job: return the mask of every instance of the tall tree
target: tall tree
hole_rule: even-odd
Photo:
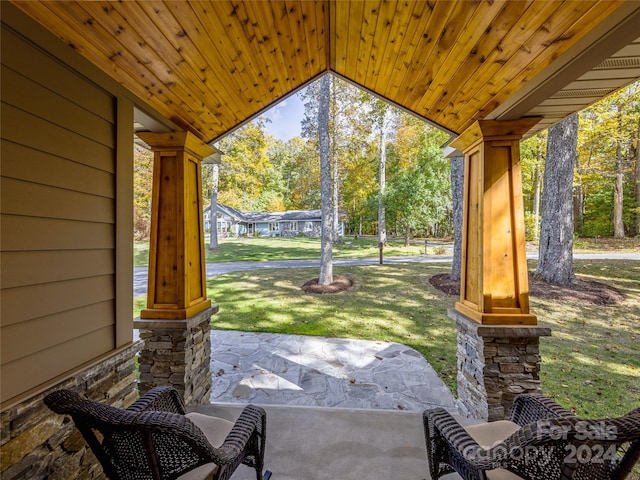
[[[577,153],[578,115],[573,114],[549,129],[547,144],[546,160],[543,183],[541,229],[539,245],[539,258],[536,275],[550,283],[561,285],[567,285],[573,283],[575,277],[573,269],[573,204],[572,200],[574,165]]]
[[[263,195],[273,173],[271,161],[267,154],[269,145],[267,136],[264,127],[264,119],[258,118],[257,120],[245,125],[220,141],[216,146],[224,155],[224,161],[220,167],[219,202],[230,206],[247,210],[260,210],[264,208]]]
[[[630,230],[632,235],[640,235],[640,120],[639,118],[636,138],[633,143],[633,147],[635,150],[635,163],[633,184],[635,205],[634,206],[634,221]]]
[[[379,245],[384,245],[387,243],[385,199],[386,181],[386,153],[387,135],[391,120],[390,106],[385,102],[376,98],[373,109],[373,115],[379,142],[379,194],[378,217],[378,241]]]
[[[413,232],[433,233],[439,230],[446,224],[450,215],[451,197],[449,179],[450,162],[444,158],[441,146],[447,139],[447,135],[413,116],[406,113],[397,113],[395,117],[395,138],[389,140],[387,177],[385,199],[386,221],[394,225],[396,231],[404,230],[406,246]]]
[[[331,167],[329,128],[330,90],[330,74],[325,74],[320,80],[320,90],[318,112],[318,138],[320,161],[320,173],[322,213],[320,273],[318,284],[323,285],[330,285],[333,281],[332,245],[333,237],[332,231],[333,221]]]
[[[134,187],[134,240],[148,240],[150,232],[152,186],[153,154],[151,151],[134,144],[134,179],[133,183]]]
[[[451,279],[459,281],[461,277],[462,238],[463,216],[464,176],[464,157],[453,157],[451,160],[451,169],[450,173],[453,209],[453,228],[454,234],[453,257],[453,261],[451,273]]]
[[[219,248],[218,240],[217,217],[217,210],[218,200],[217,202],[219,183],[219,165],[216,163],[211,163],[211,174],[212,180],[211,191],[210,214],[210,235],[209,250],[213,251]]]
[[[615,165],[614,182],[613,222],[614,234],[614,238],[620,239],[625,238],[624,224],[623,219],[624,187],[624,160],[623,147],[619,139],[616,143]]]
[[[352,193],[358,189],[344,183],[352,173],[349,169],[353,167],[358,168],[358,158],[366,148],[367,140],[370,134],[370,127],[367,121],[367,116],[362,113],[362,104],[361,99],[363,92],[338,77],[331,75],[331,82],[329,126],[330,150],[332,169],[332,189],[334,217],[333,227],[334,241],[338,239],[339,211],[344,210],[345,205],[350,205],[353,210],[353,196],[346,199],[343,192],[345,188]],[[310,147],[315,146],[317,151],[318,128],[317,121],[318,117],[317,113],[320,91],[320,82],[314,82],[304,89],[300,94],[304,102],[305,112],[302,124],[302,136],[306,138]],[[356,209],[362,209],[361,205],[356,205]]]
[[[640,121],[640,82],[637,82],[610,95],[581,113],[579,120],[589,127],[580,129],[579,139],[580,168],[577,173],[583,194],[584,216],[584,235],[613,235],[619,238],[624,237],[627,231],[633,234],[633,212],[636,201],[634,193],[635,169]]]
[[[525,228],[527,239],[536,240],[539,238],[541,197],[546,145],[547,143],[547,131],[544,130],[525,140],[521,143],[520,152],[522,172],[523,195],[525,207]]]

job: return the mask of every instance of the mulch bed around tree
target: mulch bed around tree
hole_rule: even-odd
[[[583,279],[577,276],[575,283],[569,286],[561,286],[548,283],[538,278],[531,272],[529,272],[529,287],[531,296],[547,299],[589,303],[599,305],[612,305],[624,300],[625,296],[623,292],[616,288],[596,281]],[[460,282],[452,280],[450,274],[439,274],[430,278],[429,282],[432,286],[449,295],[458,296],[460,291]]]
[[[315,278],[306,282],[301,288],[307,293],[323,294],[332,293],[340,293],[349,290],[354,284],[353,280],[348,277],[339,275],[333,275],[333,283],[326,285],[322,285],[318,284],[319,278]]]

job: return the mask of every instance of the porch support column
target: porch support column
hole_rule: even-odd
[[[460,298],[454,307],[457,311],[482,324],[537,324],[536,317],[529,312],[529,300],[519,146],[522,135],[538,122],[540,118],[526,118],[512,121],[477,121],[450,144],[465,155],[464,179],[464,193]]]
[[[540,368],[539,337],[550,335],[550,329],[537,326],[537,319],[529,310],[529,295],[519,150],[519,141],[526,132],[538,122],[538,117],[507,121],[477,121],[450,144],[465,155],[460,298],[448,315],[456,321],[458,348],[458,393],[460,410],[468,416],[491,421],[508,418],[515,398],[520,393],[540,392],[539,372]]]
[[[150,146],[154,153],[151,231],[149,262],[147,308],[142,310],[140,316],[134,323],[146,345],[139,356],[140,374],[139,388],[142,395],[155,385],[171,385],[182,393],[187,404],[208,403],[211,385],[210,358],[210,319],[217,309],[206,296],[206,274],[204,258],[204,231],[202,209],[201,163],[204,158],[214,154],[215,150],[187,131],[167,133],[138,133],[139,137]]]

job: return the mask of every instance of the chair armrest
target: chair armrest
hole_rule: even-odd
[[[130,406],[126,410],[133,412],[151,411],[151,410],[175,413],[185,415],[186,411],[182,398],[174,388],[165,386],[159,386],[151,389]]]
[[[266,414],[265,410],[254,405],[247,405],[243,410],[222,445],[218,448],[214,448],[214,462],[219,465],[224,465],[236,462],[239,457],[243,456],[246,452],[246,448],[253,435],[257,435],[264,441],[266,418]]]
[[[469,478],[485,478],[481,472],[498,467],[493,462],[489,461],[485,451],[466,431],[449,412],[441,408],[424,411],[423,416],[431,476],[435,479],[452,471],[448,466],[452,466],[456,471],[465,471],[469,473]]]
[[[543,395],[535,394],[523,394],[516,397],[513,407],[511,417],[511,421],[522,426],[544,419],[555,418],[575,418],[574,414]]]

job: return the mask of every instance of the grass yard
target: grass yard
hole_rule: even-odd
[[[454,325],[445,312],[456,300],[432,287],[427,281],[432,274],[448,272],[448,265],[405,264],[335,268],[335,273],[348,275],[355,280],[356,287],[348,292],[336,295],[310,295],[302,293],[300,286],[318,273],[316,269],[265,270],[227,274],[208,281],[209,296],[220,305],[220,312],[213,317],[213,328],[338,337],[346,337],[399,342],[416,349],[425,356],[448,386],[456,392],[456,334]],[[543,391],[564,406],[583,416],[593,418],[623,414],[640,404],[640,262],[602,261],[575,261],[576,272],[587,277],[616,286],[626,292],[627,300],[616,306],[600,306],[548,301],[533,297],[531,303],[533,312],[538,315],[539,324],[552,327],[553,337],[540,339],[543,361],[541,378]]]
[[[254,237],[256,238],[226,238],[220,240],[219,249],[213,252],[208,250],[208,244],[205,245],[206,263],[212,263],[242,261],[256,261],[298,259],[316,259],[320,257],[320,239],[306,238]],[[379,253],[376,240],[345,238],[345,242],[334,246],[333,255],[337,258],[360,258],[377,257]],[[411,244],[405,247],[403,242],[390,241],[384,250],[384,256],[396,256],[419,255],[426,253],[424,244]],[[134,266],[148,266],[148,242],[134,242]],[[427,246],[427,253],[431,255],[447,253],[451,255],[450,248],[448,252],[433,244]]]
[[[208,296],[220,305],[220,312],[212,318],[213,328],[336,337],[346,337],[399,342],[414,348],[423,354],[454,393],[456,389],[456,328],[446,313],[456,300],[431,286],[428,281],[433,274],[450,272],[449,264],[386,265],[334,267],[334,273],[350,276],[356,283],[351,291],[334,295],[314,295],[302,293],[301,284],[319,275],[317,269],[275,269],[231,273],[208,280]],[[542,366],[541,379],[544,393],[584,417],[594,418],[621,415],[640,405],[640,261],[574,260],[576,274],[617,287],[626,294],[626,299],[617,305],[605,306],[530,297],[531,307],[541,325],[551,327],[553,337],[541,339]],[[261,260],[295,258],[318,258],[318,241],[307,239],[225,239],[215,259],[208,253],[207,261]],[[335,248],[335,256],[371,257],[377,255],[377,244],[371,240],[360,240]],[[385,250],[385,256],[423,253],[424,246],[410,246],[411,251],[400,244]],[[135,299],[135,317],[145,305],[145,296]],[[535,262],[529,262],[529,270],[535,269]],[[137,249],[136,256],[147,254]]]

